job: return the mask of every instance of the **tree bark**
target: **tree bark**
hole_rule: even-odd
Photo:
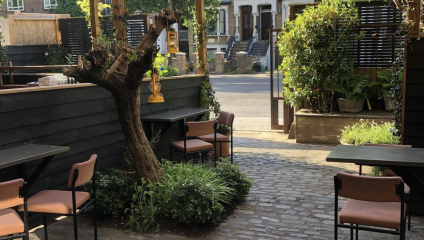
[[[93,83],[110,91],[115,101],[120,122],[127,144],[128,148],[132,155],[133,159],[133,163],[138,177],[148,179],[155,182],[160,181],[163,175],[158,161],[152,149],[143,129],[140,115],[141,103],[140,94],[141,96],[140,86],[146,72],[152,69],[154,61],[158,52],[157,48],[153,46],[162,30],[169,24],[177,23],[181,16],[181,12],[166,9],[154,18],[160,23],[150,27],[149,33],[146,34],[140,44],[135,49],[131,49],[130,45],[125,42],[112,42],[109,46],[102,45],[103,43],[95,42],[93,49],[86,54],[84,63],[80,66],[64,68],[63,73],[81,83]]]
[[[134,166],[137,173],[138,177],[148,179],[155,182],[161,180],[163,174],[158,161],[145,134],[140,117],[141,102],[140,97],[141,93],[139,88],[122,88],[112,93],[117,107],[117,110],[121,126],[126,139],[128,149],[132,154],[134,161]]]

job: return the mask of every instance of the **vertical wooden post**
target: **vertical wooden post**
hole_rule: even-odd
[[[208,68],[207,63],[206,44],[205,23],[204,2],[204,0],[196,0],[196,17],[198,24],[200,33],[199,35],[200,39],[199,40],[200,42],[198,51],[198,55],[200,63],[200,65],[205,67],[206,70]],[[204,74],[204,70],[201,66],[201,68],[199,68],[199,74]]]
[[[124,0],[112,0],[112,7],[111,5],[113,12],[113,23],[115,28],[116,34],[116,40],[124,40],[126,34],[124,30],[122,24],[123,24],[122,17],[123,19],[125,13],[125,9]]]
[[[409,6],[408,14],[409,20],[414,24],[408,28],[408,32],[407,36],[412,37],[419,37],[420,35],[420,26],[422,11],[422,1],[420,0],[411,0],[413,1],[408,1],[408,8]]]
[[[8,16],[9,24],[9,30],[10,40],[10,44],[12,45],[16,44],[16,30],[14,18],[14,15],[10,15]]]
[[[93,41],[93,48],[94,46],[95,39],[98,39],[100,35],[99,25],[98,6],[98,0],[89,0],[90,8],[90,13],[91,29]]]

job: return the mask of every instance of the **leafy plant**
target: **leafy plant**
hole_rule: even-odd
[[[141,185],[137,186],[135,183],[135,193],[132,197],[132,202],[130,208],[125,209],[125,213],[129,214],[129,222],[125,225],[133,230],[136,230],[141,233],[147,231],[151,227],[155,227],[155,231],[157,232],[160,226],[157,221],[159,217],[159,209],[161,198],[161,192],[157,192],[157,187],[156,183],[148,182],[144,179],[141,180]]]
[[[54,8],[49,9],[50,14],[51,13],[60,14],[69,14],[71,18],[72,17],[79,17],[84,16],[84,14],[81,9],[81,7],[76,3],[80,0],[62,0],[64,1],[59,1],[57,2],[57,6]]]
[[[46,51],[45,55],[45,59],[47,65],[70,65],[73,60],[73,58],[72,54],[68,54],[66,48],[60,45],[48,45]],[[51,70],[54,72],[61,72],[63,71],[59,69],[57,70]]]
[[[383,144],[388,144],[395,145],[400,143],[400,137],[395,135],[395,123],[391,123],[387,122],[378,124],[374,121],[365,120],[361,119],[358,123],[348,126],[341,130],[342,132],[340,139],[340,142],[349,144],[360,145],[364,143]],[[381,176],[387,168],[385,167],[373,166],[372,170],[372,174],[376,176]]]
[[[172,164],[169,163],[163,166],[164,174],[168,176],[169,181],[164,180],[168,185],[166,195],[163,200],[163,206],[164,214],[181,222],[192,226],[212,222],[217,222],[220,218],[221,213],[224,211],[223,203],[230,203],[231,189],[223,179],[219,178],[215,172],[200,165]]]
[[[215,92],[212,85],[209,81],[205,80],[202,85],[201,87],[200,98],[200,104],[203,108],[207,108],[209,107],[214,111],[215,115],[218,115],[220,113],[221,109],[220,110],[221,105],[215,97]]]
[[[232,196],[232,202],[237,204],[244,201],[248,195],[250,191],[250,189],[253,185],[253,181],[246,177],[246,176],[240,169],[238,165],[232,164],[226,160],[222,160],[224,161],[219,162],[217,167],[214,169],[217,174],[219,178],[223,179],[228,185],[229,187],[233,189],[231,196]]]
[[[231,128],[229,126],[222,124],[220,124],[218,130],[217,128],[217,133],[219,133],[223,135],[229,135],[231,132]]]
[[[351,63],[351,70],[345,77],[341,78],[342,80],[339,86],[337,86],[336,91],[342,94],[345,99],[350,100],[354,100],[358,101],[363,99],[367,100],[368,107],[371,111],[371,106],[369,101],[371,88],[375,86],[379,85],[379,83],[371,80],[370,76],[366,75],[361,75],[354,72],[353,60]]]
[[[358,123],[348,126],[341,130],[341,134],[340,141],[344,143],[357,145],[361,145],[364,143],[389,144],[399,144],[400,140],[399,136],[393,136],[394,123],[390,122],[386,122],[379,124],[374,121],[367,120],[361,119]]]
[[[394,97],[393,90],[396,86],[396,83],[399,82],[403,81],[403,71],[400,71],[400,74],[394,75],[394,71],[392,70],[385,69],[385,70],[377,72],[377,76],[383,81],[381,88],[379,92],[379,99],[392,98]]]
[[[178,76],[179,74],[179,70],[177,68],[170,66],[166,66],[163,71],[163,75],[161,76],[166,77]]]
[[[98,211],[99,214],[105,216],[112,216],[116,218],[122,214],[127,206],[128,200],[131,199],[133,186],[133,180],[129,175],[123,174],[120,170],[112,168],[110,171],[110,174],[105,175],[97,171],[96,186],[96,192]],[[83,187],[92,194],[92,185],[91,181]]]
[[[317,112],[324,112],[331,111],[335,89],[339,85],[341,80],[350,70],[350,60],[345,60],[349,56],[348,52],[349,46],[348,42],[362,37],[362,33],[353,30],[359,25],[358,13],[353,0],[323,0],[320,4],[306,8],[303,14],[298,14],[296,19],[286,23],[280,36],[277,45],[283,60],[280,68],[284,75],[283,82],[284,86],[282,91],[287,102],[293,106],[298,105],[304,101],[308,101],[312,109]]]

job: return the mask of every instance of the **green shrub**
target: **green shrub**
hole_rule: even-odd
[[[122,214],[129,203],[131,198],[133,194],[133,185],[134,183],[132,177],[126,174],[123,174],[120,170],[111,168],[110,174],[104,175],[97,171],[96,184],[96,194],[97,200],[98,212],[100,216],[112,216],[116,218]],[[83,187],[92,194],[92,186],[91,181]]]
[[[395,145],[400,143],[400,137],[393,134],[395,130],[395,124],[389,122],[378,124],[373,121],[365,120],[361,119],[359,123],[356,123],[351,126],[348,126],[341,130],[342,132],[340,139],[340,142],[349,144],[360,145],[364,143],[383,144],[390,144]],[[384,175],[384,171],[388,168],[384,167],[373,166],[372,171],[372,175],[379,176]]]
[[[240,169],[238,165],[231,164],[228,160],[224,160],[221,162],[219,162],[215,170],[215,171],[220,179],[224,180],[225,184],[226,182],[230,188],[233,189],[231,197],[232,203],[237,204],[244,201],[249,194],[250,189],[253,185],[253,181],[246,177],[246,176]]]
[[[163,71],[163,75],[161,76],[166,77],[178,76],[179,74],[179,70],[177,68],[170,66],[166,66]]]
[[[157,221],[159,214],[160,208],[159,208],[162,196],[162,192],[157,190],[159,190],[161,186],[155,183],[149,182],[142,178],[142,182],[140,186],[135,185],[135,193],[132,197],[132,202],[130,208],[125,209],[125,213],[129,213],[129,221],[126,226],[132,230],[136,230],[141,233],[147,231],[151,227],[155,227],[155,230],[158,231],[160,226]]]
[[[339,86],[341,81],[346,77],[350,70],[350,59],[346,59],[349,49],[349,41],[360,39],[361,35],[360,31],[355,31],[360,22],[355,4],[353,0],[323,0],[320,4],[307,7],[302,14],[298,14],[295,20],[291,20],[286,23],[278,40],[277,45],[283,60],[281,64],[280,68],[284,75],[283,84],[285,86],[282,90],[287,102],[293,106],[308,101],[311,107],[315,111],[324,112],[329,111],[333,98],[334,90]]]
[[[389,144],[399,144],[400,140],[399,136],[394,136],[393,133],[394,127],[394,123],[389,123],[389,122],[378,124],[373,121],[365,120],[361,119],[358,123],[348,126],[341,130],[341,134],[340,141],[344,143],[357,145],[361,145],[364,143]]]

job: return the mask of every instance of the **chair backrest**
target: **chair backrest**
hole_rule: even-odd
[[[234,114],[232,113],[227,112],[223,111],[221,111],[219,115],[218,122],[219,124],[223,124],[228,126],[231,127],[232,127],[234,116]]]
[[[206,135],[211,134],[215,132],[215,128],[216,120],[209,120],[207,121],[202,121],[190,122],[186,122],[186,127],[187,125],[188,129],[186,133],[186,136],[191,137]]]
[[[402,198],[398,194],[400,190],[399,186],[404,184],[401,177],[372,177],[360,175],[356,175],[344,173],[337,173],[336,178],[339,182],[339,196],[359,200],[365,201],[380,202],[400,202]]]
[[[77,187],[83,185],[92,179],[95,169],[95,165],[97,158],[97,154],[93,154],[88,161],[87,161],[80,163],[74,164],[71,170],[71,171],[68,182],[68,187],[72,188],[73,181],[74,179],[75,171],[78,170],[78,174],[77,179],[75,183],[75,187]]]
[[[24,199],[22,195],[20,194],[20,190],[24,185],[24,180],[22,179],[17,179],[9,181],[0,183],[0,209],[3,209],[13,207],[24,204]]]
[[[386,147],[390,147],[405,148],[412,148],[412,145],[399,145],[383,144],[377,144],[367,143],[363,143],[363,146],[371,146]]]

